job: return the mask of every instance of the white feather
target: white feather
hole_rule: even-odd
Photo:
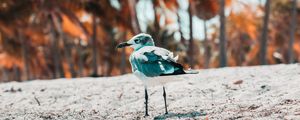
[[[136,71],[132,73],[141,80],[142,80],[145,86],[152,86],[159,85],[163,85],[167,83],[179,81],[184,80],[186,80],[186,76],[182,75],[170,76],[165,76],[149,77],[145,76],[144,74],[139,71]]]
[[[179,55],[177,55],[177,56],[173,58],[176,63],[179,57]]]
[[[178,56],[174,57],[174,56],[173,52],[171,52],[168,50],[163,48],[152,46],[146,46],[142,48],[137,51],[133,54],[134,58],[145,61],[148,61],[147,57],[143,54],[148,53],[153,53],[158,56],[159,56],[164,60],[175,62],[178,60]]]

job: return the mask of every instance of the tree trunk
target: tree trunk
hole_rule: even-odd
[[[110,43],[108,52],[113,55],[116,55],[117,53],[116,48],[117,44],[117,40],[112,36],[115,36],[115,33],[113,31],[113,27],[111,26],[107,26],[106,29],[108,37],[108,38],[111,42]],[[114,57],[109,56],[108,59],[108,66],[107,75],[110,76],[112,75],[113,69],[115,65],[115,63],[114,65],[116,59],[112,58]]]
[[[180,39],[181,45],[182,43],[185,47],[185,37],[184,39],[182,30],[180,17],[178,13],[178,11],[176,12],[177,18],[177,22],[179,27]]]
[[[80,39],[78,44],[76,48],[78,56],[78,72],[77,72],[79,77],[82,77],[83,75],[83,59],[82,52],[82,48],[81,41],[83,40]]]
[[[68,38],[63,34],[65,33],[61,33],[61,39],[63,39],[64,48],[66,49],[65,52],[65,57],[69,65],[69,69],[71,73],[71,77],[73,78],[76,77],[76,72],[74,68],[74,65],[72,59],[72,51],[71,53],[72,49],[72,44],[68,42]]]
[[[220,0],[220,52],[219,50],[220,56],[220,67],[225,67],[227,66],[227,62],[226,47],[227,43],[226,38],[226,25],[225,10],[225,0]]]
[[[126,72],[126,53],[125,48],[122,48],[121,57],[121,62],[120,67],[121,69],[120,70],[121,74],[125,74]],[[124,35],[122,35],[121,39],[123,39],[123,43],[125,41],[126,37],[126,32],[124,32]]]
[[[61,64],[59,48],[59,43],[57,39],[56,40],[57,32],[56,34],[54,24],[52,19],[53,19],[52,15],[49,19],[50,27],[50,39],[52,42],[51,48],[49,49],[52,49],[51,52],[53,56],[54,66],[53,79],[61,77],[64,77],[64,74],[61,68]]]
[[[263,26],[261,38],[260,49],[260,64],[263,65],[267,64],[266,55],[267,49],[267,45],[268,29],[269,20],[270,6],[270,2],[271,2],[270,0],[266,0],[265,7],[265,15],[263,21]]]
[[[189,27],[190,33],[189,46],[188,55],[189,63],[191,68],[194,68],[194,50],[193,35],[193,18],[192,20],[193,16],[193,1],[191,0],[190,1],[188,10],[189,14],[189,21],[190,25]]]
[[[1,69],[2,71],[2,82],[4,82],[8,81],[8,70],[7,69],[2,67]]]
[[[21,43],[22,57],[24,65],[24,69],[25,77],[26,80],[30,80],[31,79],[30,74],[29,66],[28,57],[28,50],[27,45],[24,39],[24,37],[19,29],[18,31],[17,29],[18,35],[18,39],[19,39]]]
[[[63,42],[65,50],[66,48],[65,53],[65,57],[67,61],[67,62],[69,65],[69,69],[71,73],[71,77],[74,78],[72,77],[76,77],[76,73],[74,69],[74,65],[72,61],[71,48],[70,44],[68,43],[67,38],[64,34],[63,30],[62,29],[61,22],[63,21],[59,20],[58,16],[54,16],[52,13],[53,18],[53,22],[57,31],[59,35],[59,37]]]
[[[22,81],[20,75],[21,77],[20,69],[15,65],[13,66],[14,80],[20,82]]]
[[[290,38],[288,50],[288,63],[292,63],[294,62],[293,43],[294,45],[295,34],[297,23],[296,24],[297,17],[296,19],[297,15],[297,0],[293,0],[292,3],[292,11],[291,9],[292,16],[290,26],[291,30],[290,28]]]
[[[159,2],[157,1],[159,0],[152,0],[154,15],[154,32],[155,32],[152,36],[156,45],[159,46],[161,46],[161,42],[159,38],[160,28],[159,21],[161,20],[158,20],[157,15],[156,6],[155,8],[155,3]]]
[[[92,48],[93,54],[92,52],[93,56],[92,63],[93,72],[91,76],[94,77],[98,77],[99,75],[98,76],[98,71],[97,56],[98,56],[97,49],[97,42],[96,38],[97,32],[97,22],[96,17],[94,14],[92,17],[93,23],[92,28],[93,26],[93,33],[91,41],[92,41]]]
[[[136,0],[128,0],[130,12],[131,22],[131,24],[134,34],[137,34],[141,32],[140,27],[137,16],[136,11]]]
[[[205,51],[204,55],[205,54],[204,68],[208,68],[209,67],[210,59],[210,47],[209,42],[207,38],[207,31],[206,20],[203,20],[204,34],[204,39]]]

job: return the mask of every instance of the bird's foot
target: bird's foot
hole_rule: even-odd
[[[147,112],[144,116],[144,117],[148,117],[149,115]]]
[[[167,114],[168,114],[168,112],[164,113]]]

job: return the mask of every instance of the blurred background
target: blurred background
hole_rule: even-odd
[[[118,50],[114,47],[119,43],[127,40],[139,33],[144,32],[152,35],[157,46],[169,49],[179,56],[179,63],[183,64],[185,68],[202,69],[232,66],[248,66],[300,62],[300,33],[297,24],[300,19],[296,12],[300,10],[300,4],[295,0],[0,0],[0,82],[33,80],[34,79],[46,79],[82,77],[90,76],[94,77],[107,76],[112,76],[131,73],[131,69],[128,58],[133,49],[127,48]]]

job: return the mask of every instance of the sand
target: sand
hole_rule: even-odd
[[[169,115],[164,115],[164,105],[161,85],[152,86],[148,88],[149,98],[149,117],[144,117],[144,89],[143,82],[137,79],[134,75],[130,74],[114,77],[90,78],[62,79],[50,80],[36,80],[18,83],[19,82],[0,83],[0,119],[27,119],[63,119],[61,120],[70,119],[112,119],[116,120],[133,119],[143,119],[147,120],[154,119],[207,119],[211,120],[218,119],[254,119],[265,120],[300,119],[300,64],[285,65],[281,65],[245,67],[236,67],[216,69],[199,70],[199,74],[187,75],[178,76],[184,80],[182,80],[165,84],[167,95],[168,108],[170,113]]]

